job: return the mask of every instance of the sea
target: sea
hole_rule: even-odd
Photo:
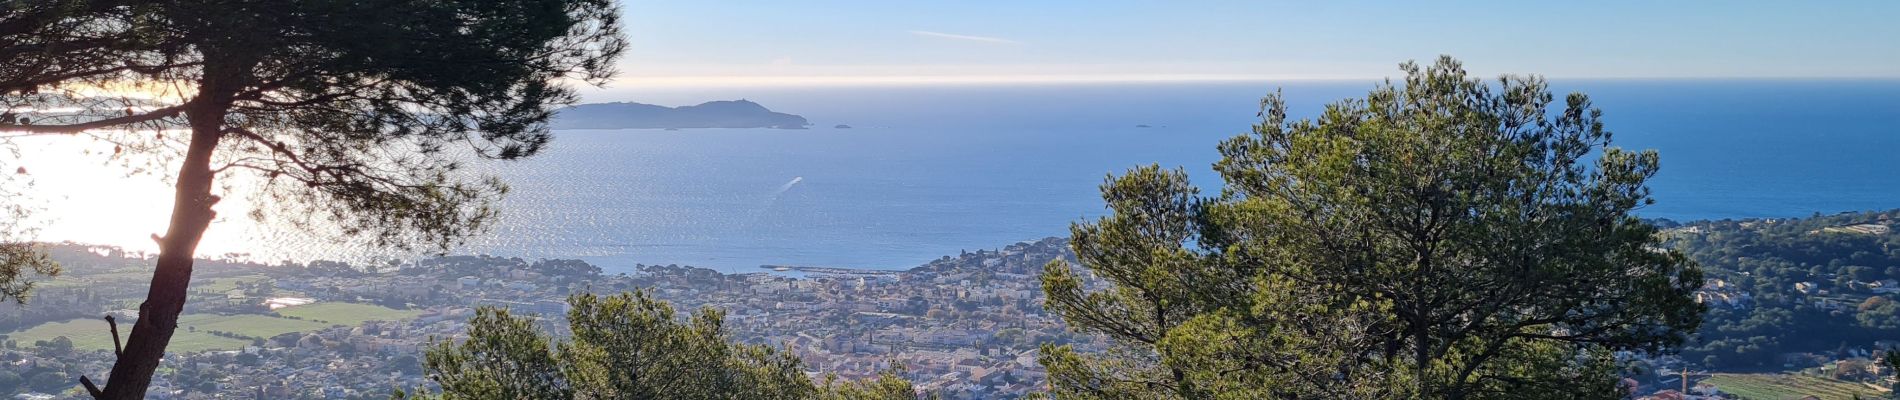
[[[493,229],[451,252],[531,258],[572,258],[590,261],[612,272],[630,271],[635,264],[691,265],[731,272],[758,272],[763,264],[876,269],[904,269],[947,255],[1067,234],[1070,224],[1104,214],[1097,187],[1110,175],[1147,163],[1183,169],[1209,194],[1221,186],[1212,169],[1218,141],[1250,131],[1263,95],[1283,91],[1294,117],[1313,117],[1328,103],[1365,94],[1376,81],[1294,81],[1282,82],[710,88],[618,88],[588,94],[588,101],[633,101],[674,106],[744,98],[778,111],[806,116],[811,129],[561,130],[546,152],[524,161],[476,164],[477,171],[499,176],[512,187]],[[1589,93],[1621,148],[1658,150],[1663,170],[1650,182],[1657,203],[1640,211],[1641,216],[1679,220],[1805,216],[1850,211],[1900,208],[1900,80],[1554,80],[1554,91]],[[149,248],[148,233],[162,232],[166,195],[160,177],[118,175],[39,183],[35,190],[53,199],[49,204],[100,202],[85,212],[50,206],[41,238]],[[202,254],[227,254],[269,260],[351,259],[387,254],[286,233],[268,223],[227,216],[217,222]],[[99,190],[98,179],[118,179],[108,201],[58,194],[58,190]]]

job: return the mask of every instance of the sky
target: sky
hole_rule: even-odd
[[[621,62],[620,86],[739,86],[831,84],[1189,81],[1375,78],[1396,75],[1398,62],[1454,55],[1476,74],[1533,73],[1558,78],[1900,78],[1900,14],[1900,1],[1722,1],[1462,2],[1244,1],[925,1],[880,0],[752,1],[624,0],[623,21],[632,46]]]

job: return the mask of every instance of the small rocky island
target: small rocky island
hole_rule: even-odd
[[[754,128],[805,129],[810,123],[802,116],[772,111],[757,103],[742,99],[730,101],[714,101],[691,106],[672,107],[630,102],[583,104],[558,110],[550,125],[555,129],[665,129],[669,130],[703,128]]]

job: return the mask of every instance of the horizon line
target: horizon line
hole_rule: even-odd
[[[1020,84],[1051,85],[1102,84],[1229,83],[1270,82],[1325,82],[1384,81],[1394,76],[1348,75],[1257,75],[1235,74],[1099,74],[1065,75],[1039,74],[1033,75],[748,75],[651,76],[614,78],[604,90],[610,90],[616,87],[724,87],[871,86],[938,86]],[[1751,81],[1790,80],[1832,81],[1877,81],[1900,80],[1900,75],[1833,76],[1772,75],[1736,75],[1688,76],[1656,75],[1538,75],[1547,80],[1639,81],[1652,80],[1728,80]],[[1533,74],[1471,74],[1488,79],[1506,75],[1524,76]]]

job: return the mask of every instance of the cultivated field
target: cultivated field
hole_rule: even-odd
[[[253,337],[268,338],[285,333],[319,330],[330,325],[316,322],[295,320],[267,315],[236,315],[228,316],[197,314],[182,316],[179,322],[180,329],[186,331],[195,330],[201,333],[212,330],[228,332]]]
[[[33,342],[44,340],[49,341],[60,336],[67,336],[74,344],[74,348],[82,351],[111,350],[113,345],[108,326],[102,319],[79,319],[67,321],[43,324],[27,330],[8,334],[9,338],[16,341],[22,347],[32,346]],[[181,327],[175,334],[166,349],[170,352],[191,352],[211,350],[234,350],[252,344],[248,341],[215,336],[205,332],[191,332]],[[131,324],[122,324],[120,328],[122,337],[131,331]],[[185,316],[181,320],[194,316]]]
[[[194,292],[217,293],[223,293],[237,288],[239,282],[249,282],[261,280],[269,278],[262,275],[244,275],[246,276],[227,277],[212,279],[193,283],[190,290]]]
[[[309,305],[284,308],[276,311],[281,315],[299,317],[303,320],[263,314],[227,315],[203,314],[188,314],[180,317],[179,326],[167,348],[171,352],[191,352],[213,350],[237,350],[252,344],[249,340],[222,337],[211,334],[213,330],[266,339],[285,333],[315,331],[335,325],[351,326],[374,320],[401,320],[420,315],[419,311],[399,310],[368,304],[340,303],[319,303]],[[112,349],[113,343],[106,323],[101,319],[77,319],[68,321],[48,323],[6,335],[23,347],[32,346],[34,342],[65,336],[73,341],[75,349],[84,351]],[[122,321],[120,328],[122,337],[130,333],[131,324]]]
[[[1716,374],[1703,381],[1714,385],[1723,392],[1732,394],[1738,398],[1748,400],[1769,400],[1798,399],[1804,396],[1813,395],[1825,400],[1846,400],[1853,399],[1855,395],[1868,399],[1875,398],[1880,394],[1871,388],[1856,383],[1811,376],[1787,374]]]

